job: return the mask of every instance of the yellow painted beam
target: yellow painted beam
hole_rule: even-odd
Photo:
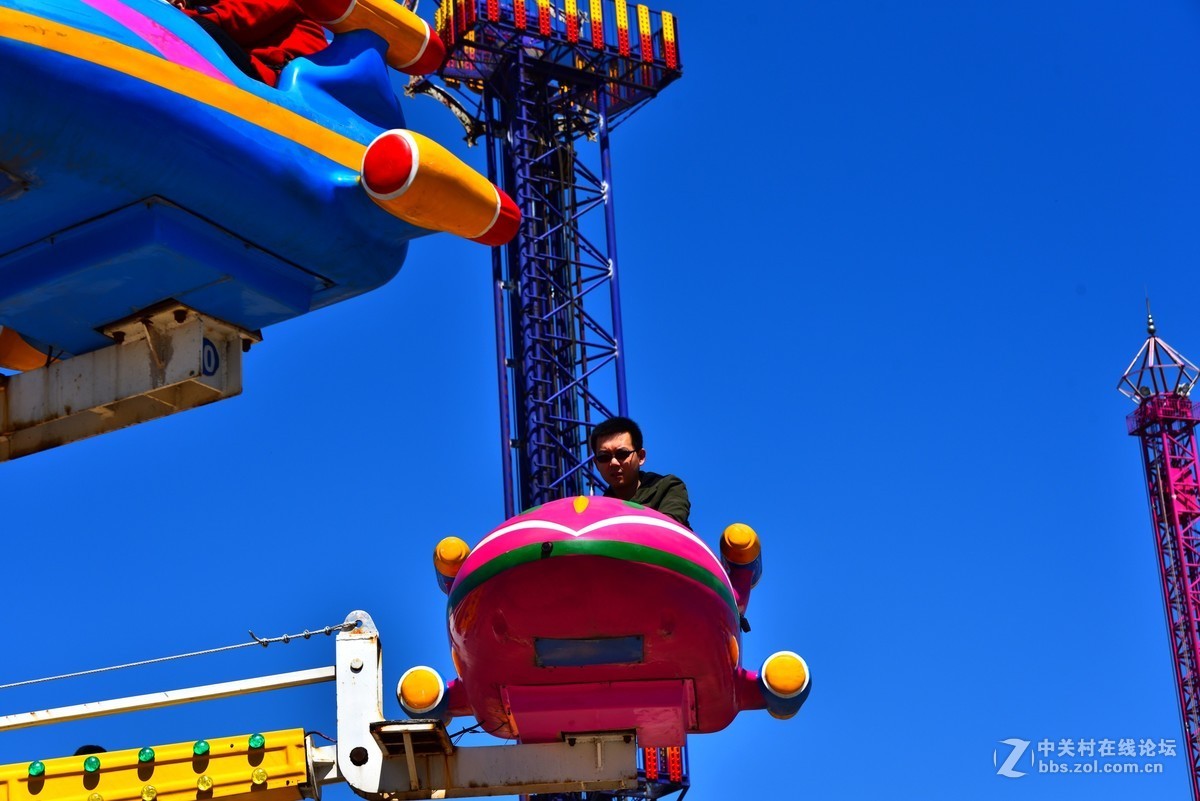
[[[300,801],[300,785],[309,783],[305,738],[302,728],[262,733],[263,746],[251,747],[251,735],[206,740],[207,750],[196,741],[88,755],[64,757],[0,766],[0,801],[210,801],[217,798],[238,801]],[[154,754],[143,762],[147,750]],[[99,762],[88,765],[89,756]]]

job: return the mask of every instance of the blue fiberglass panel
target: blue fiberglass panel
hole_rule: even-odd
[[[326,282],[253,246],[186,211],[157,200],[128,206],[0,258],[0,322],[67,353],[80,354],[111,343],[97,329],[165,300],[177,299],[202,312],[252,330],[301,314],[311,306],[313,296]]]
[[[357,166],[337,163],[293,138],[290,128],[272,129],[267,118],[240,117],[140,77],[43,46],[0,36],[0,170],[22,180],[20,188],[0,182],[0,218],[0,323],[73,354],[106,344],[96,329],[169,297],[245,328],[256,329],[368,291],[393,278],[405,259],[409,239],[432,233],[390,216],[371,201],[358,182]],[[276,90],[239,74],[200,27],[161,0],[120,0],[185,39],[230,78],[232,88],[284,108],[354,142],[368,143],[385,127],[403,127],[404,121],[382,59],[383,40],[366,32],[341,36],[324,52],[288,65]],[[0,7],[18,8],[146,51],[145,43],[79,0],[0,0]],[[147,198],[161,198],[146,221],[135,210]],[[178,68],[163,59],[163,70],[174,75]]]

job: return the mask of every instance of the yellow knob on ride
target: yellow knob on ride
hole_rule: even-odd
[[[261,785],[265,784],[268,778],[268,775],[266,770],[260,767],[254,770],[251,777],[252,781],[255,785]]]
[[[465,541],[455,536],[450,536],[441,540],[435,548],[434,559],[435,568],[441,575],[451,577],[456,576],[469,555],[470,549]]]
[[[802,659],[789,652],[781,652],[771,657],[764,665],[762,675],[764,683],[776,694],[783,697],[789,697],[794,696],[802,690],[808,679],[807,669]]]
[[[761,548],[758,536],[752,527],[742,523],[734,523],[727,527],[723,533],[720,546],[722,555],[726,560],[734,564],[741,565],[751,564],[760,554]]]
[[[422,714],[432,710],[440,701],[444,691],[444,685],[439,675],[433,669],[423,666],[409,668],[401,678],[398,689],[399,700],[406,710],[414,714]]]
[[[204,792],[211,790],[214,785],[213,779],[208,774],[204,774],[198,777],[196,785],[199,791]]]

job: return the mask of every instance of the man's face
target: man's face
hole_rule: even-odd
[[[630,433],[620,433],[598,441],[595,455],[597,467],[603,479],[613,488],[619,490],[636,486],[639,470],[645,460],[645,449],[635,451]]]

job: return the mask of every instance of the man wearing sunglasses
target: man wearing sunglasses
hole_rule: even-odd
[[[590,442],[595,463],[600,475],[610,485],[603,495],[642,504],[673,518],[690,529],[689,517],[690,505],[685,483],[675,475],[662,475],[641,469],[646,459],[641,430],[637,423],[627,417],[614,417],[596,426],[591,433]]]

